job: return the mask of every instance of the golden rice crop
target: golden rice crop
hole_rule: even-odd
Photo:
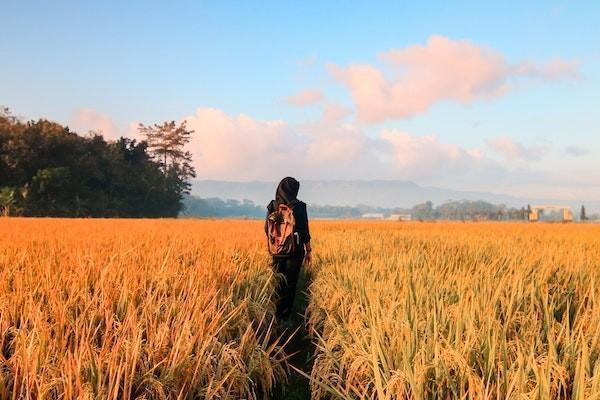
[[[310,378],[314,398],[365,399],[543,399],[558,398],[589,399],[600,398],[600,226],[590,225],[334,222],[312,223],[315,253],[307,319],[317,349]],[[189,398],[220,399],[257,398],[268,396],[276,381],[285,381],[286,359],[282,345],[287,338],[277,338],[272,325],[275,278],[270,268],[260,221],[231,221],[0,219],[0,398],[98,398],[121,399]]]
[[[423,224],[369,223],[338,223],[329,225],[316,236],[319,261],[315,266],[308,316],[317,347],[311,382],[314,398],[381,399],[594,399],[600,396],[600,227],[592,225],[550,225],[487,223],[471,224],[451,223]]]
[[[27,398],[105,399],[204,398],[257,398],[269,391],[277,378],[284,376],[284,354],[274,342],[271,330],[273,278],[265,251],[259,224],[206,221],[0,219],[0,399]]]

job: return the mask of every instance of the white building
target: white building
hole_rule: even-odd
[[[380,213],[366,213],[361,216],[364,219],[376,219],[380,220],[384,219],[384,214]]]
[[[412,219],[412,215],[410,214],[391,214],[389,218],[387,219],[394,221],[411,221]]]

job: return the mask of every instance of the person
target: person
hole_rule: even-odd
[[[281,318],[286,318],[290,316],[292,311],[299,274],[303,262],[310,264],[312,260],[311,238],[309,230],[308,218],[306,204],[297,199],[300,183],[295,179],[291,177],[287,177],[282,179],[277,188],[274,201],[273,199],[267,206],[267,217],[279,208],[282,203],[291,209],[295,222],[294,233],[298,238],[298,242],[291,254],[284,256],[273,256],[272,264],[274,271],[283,275],[285,277],[280,282],[277,289],[277,316]],[[268,224],[265,220],[265,232],[268,237]]]

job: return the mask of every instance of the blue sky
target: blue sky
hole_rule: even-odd
[[[499,2],[493,5],[476,2],[288,2],[119,2],[13,1],[4,2],[0,16],[0,102],[26,118],[48,117],[80,130],[102,130],[107,137],[134,136],[133,123],[187,118],[198,138],[192,144],[200,178],[239,180],[276,178],[274,170],[314,179],[409,179],[421,183],[466,189],[572,198],[600,199],[600,147],[598,113],[600,102],[600,2]],[[354,68],[359,65],[385,77],[385,88]],[[461,66],[461,53],[473,50],[472,68]],[[381,56],[396,51],[401,54],[401,63],[389,64]],[[425,98],[407,112],[401,110],[423,92]],[[323,118],[323,109],[338,109],[337,117]],[[417,46],[425,53],[425,62],[409,50]],[[295,105],[286,100],[295,95],[306,97]],[[452,85],[454,80],[466,80],[465,84]],[[413,67],[414,76],[402,75]]]

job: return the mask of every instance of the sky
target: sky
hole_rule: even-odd
[[[108,140],[124,136],[140,139],[136,125],[183,119],[194,132],[190,147],[199,179],[235,180],[276,180],[288,174],[301,179],[338,180],[368,179],[409,180],[422,185],[533,197],[600,200],[600,1],[404,2],[181,1],[177,2],[139,1],[4,1],[0,9],[0,103],[25,119],[47,118],[64,124],[81,134],[100,130]]]

